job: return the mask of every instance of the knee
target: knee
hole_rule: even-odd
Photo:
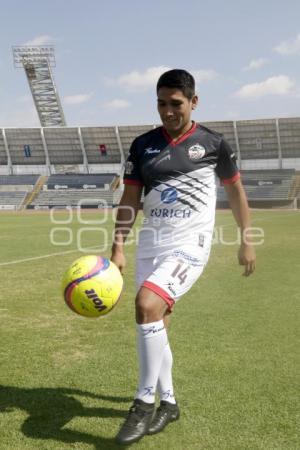
[[[136,321],[138,324],[147,323],[154,321],[152,318],[154,312],[153,303],[150,299],[145,296],[144,296],[139,293],[136,298],[135,304],[136,310]]]
[[[147,295],[147,292],[141,290],[137,295],[135,304],[136,308],[136,321],[138,324],[142,324],[154,322],[162,319],[163,314],[160,307],[158,307],[157,303],[151,295]]]

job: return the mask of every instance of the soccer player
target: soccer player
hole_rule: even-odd
[[[144,189],[144,223],[139,236],[136,261],[136,281],[137,285],[136,306],[137,338],[140,376],[135,398],[127,417],[117,436],[119,444],[130,444],[137,441],[147,434],[158,433],[169,423],[178,419],[180,413],[175,397],[172,379],[172,355],[166,331],[167,319],[175,304],[188,291],[201,275],[209,257],[215,217],[216,191],[216,176],[220,179],[226,190],[234,216],[241,233],[241,243],[238,255],[239,263],[245,266],[244,275],[249,276],[255,269],[255,255],[253,247],[247,240],[247,230],[250,226],[250,221],[248,205],[233,151],[221,135],[192,121],[191,114],[197,105],[198,99],[196,95],[194,77],[184,70],[175,69],[162,74],[157,83],[157,105],[162,125],[136,138],[131,146],[125,168],[124,181],[125,187],[118,211],[111,258],[122,272],[126,263],[123,249],[125,241],[138,213],[142,193]],[[156,389],[160,397],[160,405],[155,411],[155,399]]]

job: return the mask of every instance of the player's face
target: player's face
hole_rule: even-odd
[[[158,90],[157,100],[158,104],[158,110],[162,123],[169,135],[173,138],[179,137],[187,131],[191,126],[191,112],[196,107],[198,100],[196,94],[191,100],[186,97],[181,90],[171,88],[163,87]]]

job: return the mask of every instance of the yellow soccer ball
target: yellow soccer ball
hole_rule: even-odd
[[[110,260],[100,256],[90,255],[88,256],[83,256],[74,261],[70,267],[65,273],[62,280],[62,290],[65,301],[72,311],[86,317],[98,317],[109,313],[119,300],[123,286],[123,278],[117,266]]]

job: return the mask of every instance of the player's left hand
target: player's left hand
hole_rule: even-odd
[[[253,246],[248,244],[241,244],[241,245],[238,252],[238,256],[239,264],[245,266],[245,269],[243,274],[244,276],[248,276],[252,274],[253,273],[255,269],[256,261],[255,251]]]

